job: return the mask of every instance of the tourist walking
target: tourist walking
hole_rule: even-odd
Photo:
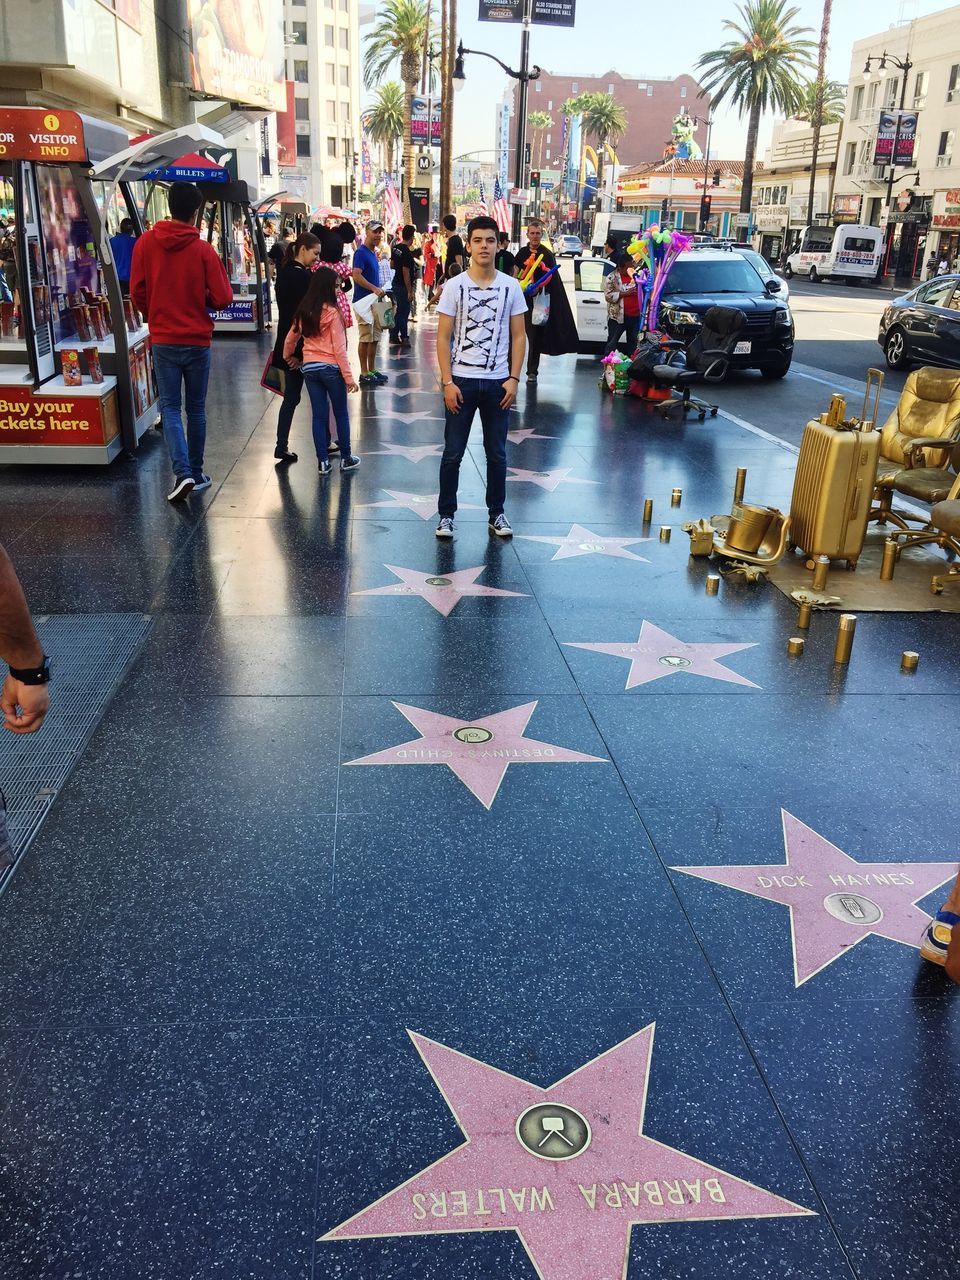
[[[509,249],[509,235],[505,232],[500,232],[498,238],[498,249],[495,260],[496,270],[511,277],[516,277],[516,261],[515,256]]]
[[[510,408],[515,399],[526,346],[523,316],[527,307],[517,280],[495,270],[498,228],[492,216],[479,216],[468,223],[469,268],[446,281],[438,307],[437,353],[445,406],[445,445],[440,465],[439,522],[436,531],[437,538],[453,538],[460,467],[475,415],[480,412],[487,466],[486,500],[490,533],[500,537],[512,537],[512,530],[504,512],[506,473],[506,445]]]
[[[174,182],[167,192],[170,219],[162,220],[138,239],[132,255],[130,297],[149,325],[154,367],[158,384],[163,431],[176,480],[167,500],[180,501],[194,491],[208,488],[212,482],[203,469],[206,432],[206,396],[211,360],[210,347],[214,324],[210,313],[226,308],[233,300],[233,288],[214,247],[201,238],[195,219],[204,199],[199,189],[190,183]],[[182,414],[182,395],[186,404],[187,430],[185,438]]]
[[[385,292],[380,283],[380,267],[378,251],[383,238],[383,223],[373,219],[367,225],[363,243],[353,251],[352,277],[354,285],[353,307],[373,293],[378,299],[383,297]],[[387,376],[377,371],[375,365],[377,348],[382,331],[375,310],[368,321],[357,311],[360,370],[359,385],[366,388],[374,388],[387,382]]]
[[[358,385],[349,361],[345,330],[337,303],[339,277],[327,267],[321,267],[313,273],[308,290],[296,313],[284,344],[283,355],[288,364],[298,363],[311,401],[313,435],[320,477],[329,476],[331,469],[328,445],[328,418],[331,405],[335,416],[341,459],[340,472],[350,472],[360,465],[361,459],[352,453],[347,393],[358,391]],[[298,361],[296,349],[302,338],[302,354]]]
[[[293,416],[300,402],[304,384],[302,370],[285,362],[283,352],[286,339],[292,326],[295,315],[307,292],[312,278],[311,271],[320,253],[320,240],[311,233],[303,233],[290,243],[277,273],[275,288],[278,310],[276,337],[272,362],[274,367],[281,370],[284,386],[283,397],[278,416],[276,445],[274,456],[279,464],[290,464],[298,461],[298,454],[289,450],[289,438]]]
[[[402,228],[401,239],[393,249],[391,256],[391,266],[393,270],[393,279],[392,292],[395,303],[395,321],[391,333],[391,342],[401,347],[410,347],[408,324],[411,308],[411,300],[415,284],[415,262],[411,251],[416,230],[415,226],[407,224]]]
[[[443,273],[445,277],[451,265],[457,265],[462,269],[466,267],[466,254],[463,241],[457,232],[457,220],[455,215],[449,214],[442,219],[442,232],[444,240]]]

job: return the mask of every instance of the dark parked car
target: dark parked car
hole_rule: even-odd
[[[894,300],[886,307],[881,318],[878,339],[890,368],[905,369],[914,363],[960,368],[960,275],[951,274],[938,277]]]
[[[789,307],[779,296],[780,283],[777,279],[763,282],[755,269],[738,250],[701,248],[682,252],[668,275],[661,305],[661,327],[672,336],[686,342],[694,336],[706,311],[713,306],[733,307],[742,310],[747,320],[730,362],[733,368],[758,368],[766,378],[783,378],[791,366],[794,342],[794,326]]]

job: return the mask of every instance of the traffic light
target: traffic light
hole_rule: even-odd
[[[623,212],[624,208],[624,200],[622,196],[616,196],[616,212]]]
[[[664,198],[661,203],[660,218],[661,224],[665,223],[669,217],[670,207],[670,203],[668,198]]]
[[[533,188],[539,188],[541,181],[541,172],[538,170],[531,170],[530,175],[530,186]]]
[[[709,221],[711,216],[712,196],[708,194],[704,194],[701,198],[700,207],[700,229],[704,228]]]

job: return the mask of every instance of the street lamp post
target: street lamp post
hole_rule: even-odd
[[[899,108],[900,114],[904,110],[910,69],[914,66],[908,55],[902,60],[884,50],[880,56],[873,55],[867,57],[863,73],[864,81],[869,82],[873,72],[873,62],[878,64],[878,71],[883,72],[889,62],[903,72]],[[901,116],[898,112],[892,147],[885,205],[887,217],[886,236],[885,271],[888,267],[893,241],[892,225],[890,221],[890,214],[895,176],[895,163],[899,138]]]
[[[454,90],[462,89],[465,81],[464,56],[469,54],[488,58],[498,64],[508,76],[518,81],[519,85],[515,163],[515,185],[518,189],[523,187],[526,135],[526,119],[529,82],[540,78],[541,68],[536,65],[530,67],[529,63],[533,0],[523,0],[523,21],[521,41],[521,63],[519,71],[515,71],[495,56],[485,52],[464,48],[462,41],[459,42],[453,77]],[[515,204],[513,216],[513,240],[519,244],[521,221],[521,207]]]

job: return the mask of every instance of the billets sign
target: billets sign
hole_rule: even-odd
[[[575,26],[576,0],[532,0],[532,23],[540,25]],[[522,23],[524,10],[524,0],[479,0],[479,21],[493,22]]]

